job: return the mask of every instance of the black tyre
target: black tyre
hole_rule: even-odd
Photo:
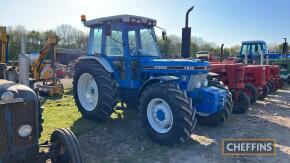
[[[41,134],[43,130],[43,123],[44,121],[42,117],[43,109],[40,104],[39,102],[38,107],[38,128],[39,136],[38,136],[40,139],[41,135]]]
[[[196,123],[195,112],[197,111],[192,106],[192,99],[188,98],[186,92],[181,90],[177,85],[173,84],[162,83],[158,83],[147,87],[142,93],[139,102],[139,109],[143,124],[151,139],[161,145],[175,145],[183,142],[190,137],[191,134]]]
[[[272,85],[273,92],[277,91],[279,89],[279,85],[274,81],[271,81]]]
[[[271,82],[267,81],[266,84],[267,85],[269,89],[269,93],[273,92],[273,86]]]
[[[284,86],[284,81],[282,79],[278,79],[279,90],[280,89]]]
[[[113,75],[105,70],[104,67],[95,61],[80,61],[77,66],[75,74],[73,80],[73,93],[76,105],[84,118],[96,121],[97,120],[106,120],[112,113],[116,104],[116,97],[117,87]]]
[[[253,84],[249,83],[248,83],[246,84],[245,85],[245,89],[244,91],[248,96],[250,100],[250,104],[255,104],[258,98],[258,93],[256,88]]]
[[[242,91],[239,91],[238,94],[238,98],[234,100],[233,113],[238,114],[242,114],[244,113],[249,109],[250,105],[250,100],[246,93]],[[235,93],[236,92],[232,93],[235,94]]]
[[[259,97],[259,99],[264,99],[269,93],[269,87],[266,85],[264,85],[262,89],[262,93]]]
[[[80,163],[82,162],[81,158],[79,145],[77,140],[75,136],[69,129],[62,128],[56,130],[52,133],[50,141],[51,141],[52,145],[50,149],[49,149],[53,154],[51,161],[53,163]]]

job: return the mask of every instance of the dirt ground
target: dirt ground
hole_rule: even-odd
[[[79,139],[83,161],[88,163],[97,162],[147,162],[154,162],[158,163],[165,162],[196,162],[200,163],[207,162],[283,162],[290,162],[290,86],[286,85],[284,88],[268,96],[265,100],[256,102],[258,103],[253,105],[246,114],[238,115],[233,114],[224,125],[217,127],[213,127],[197,126],[190,139],[183,144],[173,147],[160,146],[152,142],[146,134],[140,123],[136,111],[131,110],[127,110],[105,123],[101,123],[95,128],[82,134]],[[223,156],[221,153],[221,143],[224,138],[272,138],[276,139],[277,147],[277,156]]]

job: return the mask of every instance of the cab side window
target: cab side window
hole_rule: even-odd
[[[102,29],[98,28],[97,28],[93,30],[94,34],[93,32],[94,39],[93,37],[92,52],[94,54],[99,54],[101,53],[101,49],[102,35]]]
[[[122,31],[120,31],[112,29],[111,36],[106,36],[106,51],[105,51],[107,56],[123,56],[124,52],[123,53],[124,46],[122,36]]]

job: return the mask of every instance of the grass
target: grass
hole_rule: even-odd
[[[43,126],[44,129],[41,136],[40,141],[41,142],[45,142],[43,141],[49,140],[51,134],[55,129],[60,128],[69,128],[74,132],[76,136],[79,136],[86,131],[96,127],[97,124],[91,121],[87,120],[81,118],[81,114],[78,111],[73,98],[72,91],[71,89],[66,89],[64,94],[62,98],[58,98],[54,97],[44,98],[42,101],[43,113],[43,117],[44,121]]]

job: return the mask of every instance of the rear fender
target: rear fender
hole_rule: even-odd
[[[82,56],[84,57],[80,57],[79,60],[79,61],[94,60],[101,64],[108,72],[113,73],[113,70],[110,64],[104,57],[88,56]]]

